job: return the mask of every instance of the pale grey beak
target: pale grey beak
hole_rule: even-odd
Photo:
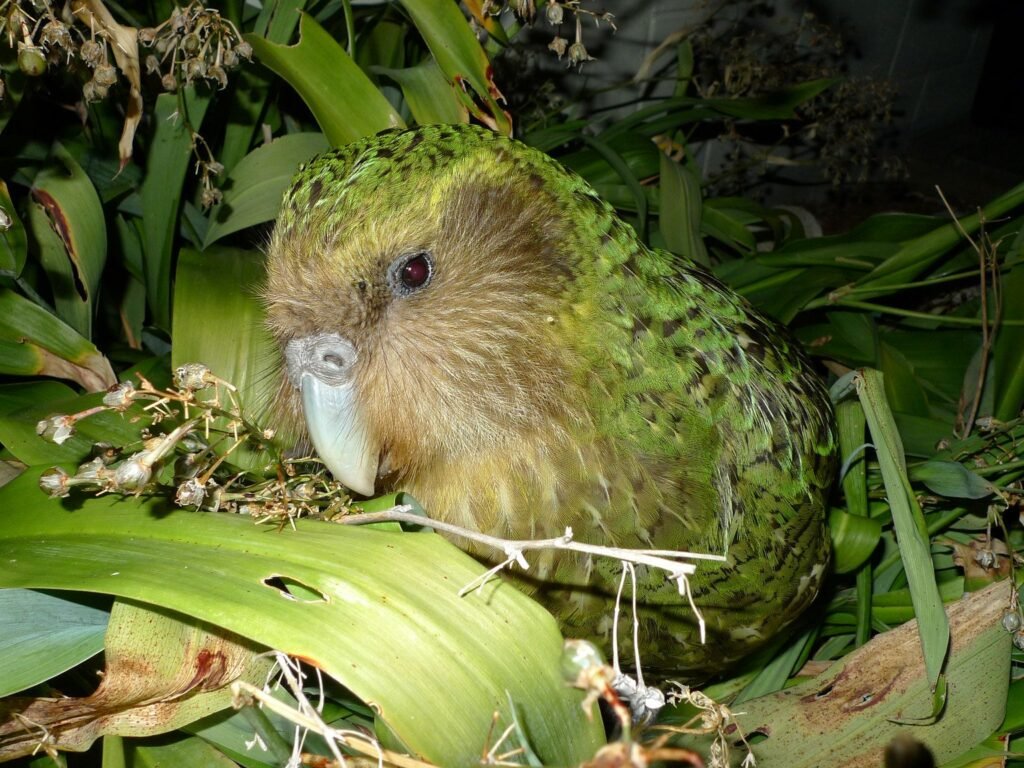
[[[300,391],[309,435],[320,458],[338,481],[355,492],[365,496],[373,495],[380,448],[369,437],[353,378],[354,365],[357,359],[357,351],[350,342],[337,334],[321,333],[289,341],[284,349],[289,379]]]

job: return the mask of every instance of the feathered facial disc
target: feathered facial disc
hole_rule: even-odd
[[[371,494],[378,475],[393,471],[408,476],[430,463],[501,445],[523,430],[540,429],[553,418],[565,419],[572,388],[572,356],[559,332],[573,270],[565,241],[570,225],[544,181],[545,174],[566,173],[541,153],[472,127],[434,126],[406,132],[389,132],[319,157],[300,173],[287,197],[270,246],[265,295],[270,326],[282,348],[287,376],[282,393],[292,414],[304,413],[307,432],[322,459],[340,481],[359,493]]]

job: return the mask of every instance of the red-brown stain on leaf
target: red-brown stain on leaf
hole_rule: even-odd
[[[226,674],[228,665],[226,655],[221,651],[212,651],[208,649],[201,649],[196,657],[196,671],[185,689],[190,690],[196,687],[207,690],[219,688],[227,683]]]
[[[488,89],[491,96],[496,100],[500,99],[505,102],[505,98],[500,90],[496,85],[494,81],[494,71],[492,65],[488,64],[485,71],[485,76]]]
[[[75,289],[81,299],[87,301],[89,296],[80,271],[79,257],[75,250],[72,242],[70,225],[64,213],[56,199],[45,190],[33,187],[31,194],[34,200],[44,208],[54,230],[61,239],[72,265]]]
[[[875,706],[885,700],[887,696],[892,689],[898,679],[898,675],[890,679],[888,683],[878,692],[873,692],[869,691],[861,693],[858,697],[843,707],[844,710],[852,712],[862,711]]]
[[[31,192],[33,199],[44,207],[58,235],[60,236],[69,252],[72,252],[70,232],[70,227],[64,214],[56,200],[47,191],[37,188],[33,188]]]

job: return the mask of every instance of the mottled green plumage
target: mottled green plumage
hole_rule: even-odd
[[[691,583],[710,630],[706,647],[696,643],[692,612],[661,572],[640,571],[644,666],[699,678],[715,673],[772,638],[813,600],[827,568],[829,551],[824,509],[834,470],[832,413],[825,390],[786,331],[757,313],[704,269],[668,252],[648,249],[584,181],[534,149],[471,126],[430,126],[411,131],[389,131],[321,156],[302,170],[288,195],[270,248],[267,300],[271,327],[281,343],[326,332],[339,334],[360,351],[353,378],[383,470],[375,490],[407,489],[433,516],[510,538],[552,536],[571,526],[577,540],[612,545],[727,553],[728,564],[702,563]],[[567,636],[607,638],[620,565],[538,553],[523,578],[560,620]],[[403,254],[423,251],[433,258],[432,280],[421,290],[398,296],[391,273]],[[300,411],[295,391],[287,382],[281,392],[290,414]]]

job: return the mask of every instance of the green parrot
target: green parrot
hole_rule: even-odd
[[[281,423],[305,424],[305,435],[336,479],[361,496],[401,490],[411,493],[435,519],[511,539],[556,537],[571,527],[575,540],[612,546],[725,554],[725,563],[701,562],[689,585],[707,624],[707,643],[699,642],[692,608],[661,570],[639,568],[637,590],[643,670],[695,680],[715,675],[775,637],[813,601],[828,570],[830,551],[824,508],[835,470],[833,414],[825,388],[789,335],[691,260],[646,246],[586,182],[538,150],[470,125],[433,125],[410,130],[389,130],[321,155],[302,168],[286,197],[269,246],[265,298],[270,328],[282,350]],[[621,562],[555,551],[529,553],[530,568],[512,577],[552,611],[566,636],[594,639],[607,649]],[[502,555],[462,542],[482,560]]]

